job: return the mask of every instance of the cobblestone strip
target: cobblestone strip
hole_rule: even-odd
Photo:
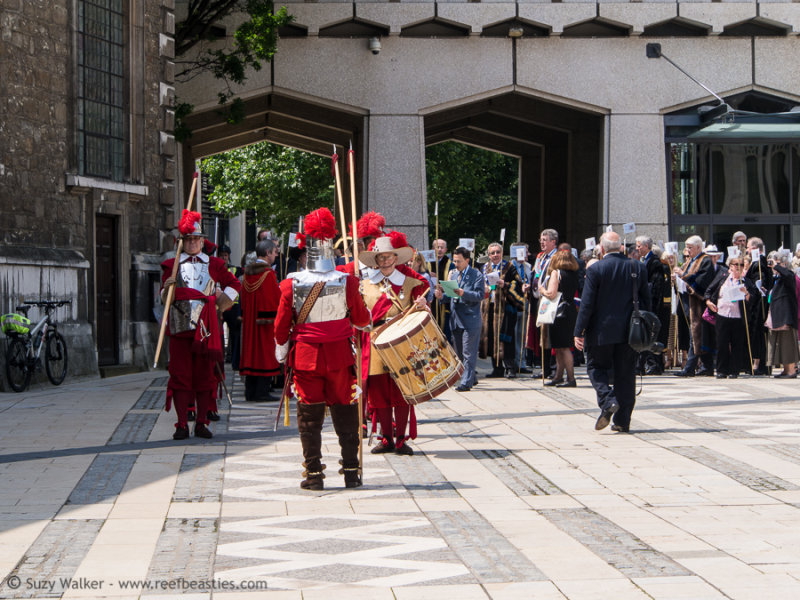
[[[162,390],[158,390],[148,389],[143,392],[133,407],[134,410],[150,410],[163,408],[165,401],[165,392]]]
[[[68,587],[66,580],[73,577],[94,541],[104,521],[100,520],[57,520],[49,523],[33,543],[15,568],[0,586],[0,598],[51,598],[60,597]],[[8,586],[9,580],[13,581],[15,576],[22,584],[15,589]]]
[[[435,511],[425,513],[449,546],[477,578],[482,583],[547,580],[546,576],[538,569],[484,518],[474,511],[459,511],[445,512]]]
[[[168,376],[166,377],[162,377],[152,380],[149,387],[151,388],[160,387],[166,387],[168,383],[169,378]]]
[[[422,498],[452,498],[460,496],[453,486],[433,464],[428,457],[418,451],[410,461],[407,457],[390,454],[385,455],[387,460],[400,479],[403,485],[412,496]]]
[[[560,529],[578,541],[602,559],[629,578],[689,576],[690,572],[667,556],[659,552],[604,517],[588,509],[551,509],[537,511]]]
[[[584,411],[596,408],[596,405],[586,400],[579,398],[568,393],[550,388],[535,388],[535,391],[544,395],[572,409]]]
[[[167,519],[159,537],[147,577],[148,581],[173,581],[181,579],[188,581],[211,581],[213,577],[213,567],[218,537],[218,519],[198,518],[196,519]],[[148,593],[164,593],[159,589]]]
[[[477,459],[493,474],[504,483],[507,487],[518,495],[554,495],[563,494],[564,492],[530,465],[518,457],[511,451],[503,449],[491,449],[489,450],[469,450],[471,454]]]
[[[438,423],[443,432],[452,437],[489,438],[478,426],[467,419],[449,419]]]
[[[112,435],[106,445],[113,445],[146,442],[158,418],[158,414],[152,413],[128,413],[121,421]]]
[[[692,426],[705,433],[712,433],[720,437],[737,439],[740,438],[752,438],[754,436],[745,431],[739,430],[732,431],[726,426],[712,419],[706,418],[687,411],[670,411],[665,413],[667,417],[675,420],[687,425]]]
[[[173,494],[173,502],[192,502],[217,501],[221,499],[223,480],[223,468],[224,462],[221,455],[205,454],[185,454],[179,472]]]
[[[68,498],[67,504],[85,504],[112,503],[121,491],[137,458],[136,454],[112,454],[97,455]]]
[[[800,447],[796,444],[767,444],[763,445],[756,445],[752,447],[778,457],[790,460],[791,462],[800,463]]]
[[[722,454],[704,447],[672,447],[671,450],[677,453],[714,470],[726,476],[751,489],[758,491],[773,491],[796,490],[800,489],[797,485],[773,475],[765,471],[730,458]]]

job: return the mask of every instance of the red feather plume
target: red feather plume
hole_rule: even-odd
[[[306,235],[302,233],[297,233],[295,236],[296,246],[300,251],[306,247]]]
[[[407,239],[406,235],[401,232],[397,231],[392,231],[388,233],[393,248],[396,249],[409,246],[408,245]]]
[[[318,239],[333,239],[338,233],[335,226],[335,220],[330,210],[326,208],[320,208],[308,214],[304,220],[304,227],[306,236]]]
[[[364,214],[357,222],[357,232],[359,238],[370,237],[379,237],[383,235],[383,228],[385,227],[386,221],[384,216],[374,211],[371,211]],[[352,226],[351,228],[351,236],[352,234]]]
[[[195,232],[195,223],[202,219],[200,213],[184,209],[178,226],[179,232],[183,235],[189,235]]]

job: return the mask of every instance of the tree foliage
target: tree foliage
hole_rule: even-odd
[[[450,249],[454,248],[459,238],[475,238],[477,254],[485,254],[488,243],[499,240],[501,228],[506,228],[506,248],[516,240],[517,231],[518,179],[518,159],[455,142],[446,142],[426,148],[427,193],[430,237],[435,238],[435,222],[434,211],[437,200],[439,211],[439,237],[446,240]]]
[[[246,210],[254,210],[256,223],[267,226],[278,234],[288,233],[302,215],[322,206],[333,208],[334,188],[329,158],[266,142],[262,142],[213,156],[201,161],[201,171],[207,175],[214,190],[209,197],[217,210],[232,216]]]
[[[283,6],[275,13],[273,0],[188,0],[186,15],[176,24],[175,41],[178,71],[175,78],[182,83],[204,73],[210,73],[221,83],[217,94],[222,113],[230,123],[240,122],[244,116],[243,101],[234,95],[233,86],[244,84],[250,69],[257,71],[262,68],[262,62],[270,62],[276,51],[279,28],[293,21]],[[222,48],[216,43],[220,38],[221,22],[236,11],[248,16],[233,33],[233,43]],[[189,103],[178,103],[176,136],[180,141],[192,135],[181,121],[193,108]]]

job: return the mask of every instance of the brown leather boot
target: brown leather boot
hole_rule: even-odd
[[[309,404],[297,402],[297,422],[303,451],[304,461],[303,465],[304,469],[303,475],[305,479],[300,483],[301,488],[311,490],[324,490],[324,473],[325,465],[321,463],[321,431],[324,423],[325,407],[324,403]]]
[[[337,434],[342,453],[341,468],[339,473],[344,475],[345,484],[346,488],[354,488],[362,485],[358,456],[359,443],[358,404],[351,404],[347,405],[334,405],[330,407],[334,428]]]

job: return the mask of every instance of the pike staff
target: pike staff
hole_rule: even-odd
[[[359,279],[359,253],[357,237],[358,237],[356,203],[355,180],[355,169],[354,152],[351,141],[347,156],[347,167],[349,174],[353,240],[353,248],[354,272],[355,276]],[[359,441],[358,454],[360,473],[362,480],[364,476],[363,471],[363,392],[359,392],[357,397],[359,418],[358,425],[358,437]],[[356,341],[356,360],[357,388],[360,389],[363,384],[362,379],[362,356],[361,337],[360,333],[355,335]],[[343,236],[346,230],[343,226]]]
[[[338,208],[340,219],[340,225],[342,229],[342,237],[343,251],[347,262],[349,262],[351,256],[347,248],[347,232],[341,180],[337,150],[335,144],[333,150],[333,154],[331,158],[332,162],[332,174],[334,175],[336,192],[338,204]],[[354,193],[351,182],[351,194]],[[355,236],[355,219],[353,229]]]
[[[174,298],[175,290],[175,286],[171,285],[168,290],[162,318],[154,361],[153,368],[157,368],[159,358],[165,335],[166,326],[168,319],[170,309]],[[180,265],[180,256],[183,249],[183,237],[180,237],[176,250],[176,258],[173,264],[171,275],[172,279],[177,276],[177,271]],[[193,180],[186,209],[190,211],[196,194],[198,177],[199,173],[195,172],[193,176]]]

